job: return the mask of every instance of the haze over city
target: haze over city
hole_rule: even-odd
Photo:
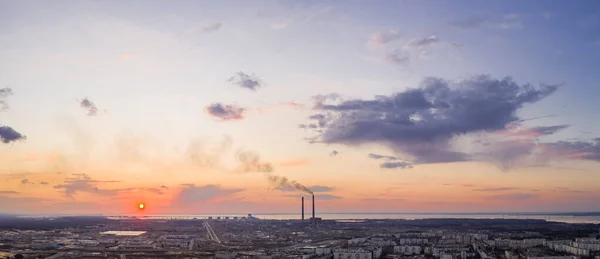
[[[0,1],[0,213],[23,214],[97,214],[298,213],[301,196],[315,195],[318,212],[600,212],[600,106],[597,101],[600,94],[600,1],[380,1]]]

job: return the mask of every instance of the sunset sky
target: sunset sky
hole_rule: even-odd
[[[600,1],[126,1],[81,1],[0,1],[0,213],[55,214],[133,214],[299,212],[303,187],[314,191],[317,201],[317,212],[527,212],[600,211]],[[147,204],[143,212],[137,211],[138,202]]]

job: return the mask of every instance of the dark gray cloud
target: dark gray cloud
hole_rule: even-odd
[[[465,29],[487,28],[490,29],[507,29],[522,28],[523,26],[521,22],[521,15],[510,13],[512,14],[496,15],[481,15],[458,19],[449,23],[454,26]]]
[[[219,103],[213,103],[206,108],[207,112],[211,115],[224,121],[233,120],[240,120],[244,118],[245,109],[236,105],[226,105]]]
[[[211,185],[197,186],[193,184],[186,184],[184,188],[180,192],[177,196],[176,199],[179,203],[184,204],[195,204],[201,202],[212,200],[219,198],[226,197],[239,192],[243,191],[243,189],[230,189],[222,187],[218,185]]]
[[[590,141],[561,141],[550,143],[544,143],[540,144],[545,154],[549,156],[569,159],[582,160],[589,160],[593,161],[600,162],[600,138],[596,138]]]
[[[330,192],[336,189],[334,187],[319,185],[312,185],[314,186],[305,187],[307,188],[313,192]],[[298,191],[300,190],[296,188],[291,186],[278,186],[274,189],[281,191],[288,192]]]
[[[515,194],[505,194],[488,196],[487,198],[491,199],[506,200],[512,201],[519,200],[523,200],[534,199],[540,196],[536,194],[524,193],[517,193]]]
[[[26,140],[26,137],[9,126],[0,126],[0,140],[5,144],[21,140]]]
[[[42,181],[38,183],[41,185],[48,185],[49,183],[45,181]]]
[[[21,184],[34,184],[31,182],[27,179],[22,179],[21,182]]]
[[[6,111],[10,108],[6,100],[9,97],[7,96],[13,95],[13,92],[11,88],[0,88],[0,111]]]
[[[237,158],[240,163],[240,169],[244,172],[258,172],[269,173],[274,171],[273,165],[270,163],[261,161],[260,156],[257,152],[251,151],[241,151],[236,154]]]
[[[406,162],[385,162],[381,164],[380,163],[380,168],[388,169],[403,168],[411,168],[414,166],[410,163]]]
[[[528,84],[517,84],[510,78],[496,79],[486,75],[480,75],[458,82],[452,82],[437,78],[426,78],[420,86],[387,96],[378,96],[371,100],[354,99],[342,101],[336,104],[328,104],[324,101],[317,101],[315,109],[321,111],[309,119],[316,120],[323,132],[314,137],[311,141],[328,144],[341,144],[349,146],[358,146],[364,144],[383,144],[393,149],[396,153],[413,156],[411,163],[435,163],[469,161],[474,159],[473,154],[464,153],[454,149],[449,143],[454,137],[470,133],[495,132],[506,130],[508,124],[520,120],[516,113],[524,105],[537,102],[556,91],[558,85],[542,85],[538,87]]]
[[[403,161],[399,161],[398,162],[399,158],[392,156],[388,156],[371,153],[369,153],[368,156],[369,158],[378,160],[382,159],[387,161],[380,164],[380,168],[386,169],[403,168],[412,168],[413,166],[411,163]]]
[[[506,191],[513,190],[517,190],[520,188],[506,187],[498,187],[496,188],[487,188],[475,189],[472,191],[485,192],[493,192]]]
[[[96,116],[97,114],[98,109],[96,105],[86,97],[80,102],[80,106],[83,108],[87,110],[87,116]]]
[[[381,155],[372,153],[369,153],[368,156],[369,158],[376,159],[385,159],[389,161],[398,160],[398,158],[397,157]]]
[[[222,26],[222,23],[218,22],[217,22],[205,26],[200,29],[201,34],[202,33],[206,33],[218,31]]]
[[[248,89],[254,91],[258,90],[258,89],[264,85],[264,84],[261,79],[258,78],[253,74],[250,75],[240,71],[240,72],[235,73],[237,74],[232,77],[227,81],[237,86]]]
[[[401,38],[401,34],[396,30],[387,30],[389,31],[378,32],[372,35],[369,41],[370,44],[375,45],[385,45],[393,41],[398,40]]]
[[[330,153],[330,156],[336,156],[340,153],[338,151],[334,150]]]

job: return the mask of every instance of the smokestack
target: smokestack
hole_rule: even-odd
[[[313,193],[312,198],[312,218],[316,224],[315,211],[315,198]]]
[[[304,198],[302,195],[302,216],[301,217],[303,221],[304,219],[304,213],[305,215],[304,210]]]

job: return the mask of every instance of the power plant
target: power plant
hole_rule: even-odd
[[[316,218],[315,213],[315,197],[313,193],[312,196],[312,217],[310,218],[310,222],[314,224],[316,224],[319,220],[320,222],[320,218]],[[303,222],[305,219],[305,206],[304,208],[305,202],[303,195],[301,198],[302,205],[301,210],[301,218]]]

